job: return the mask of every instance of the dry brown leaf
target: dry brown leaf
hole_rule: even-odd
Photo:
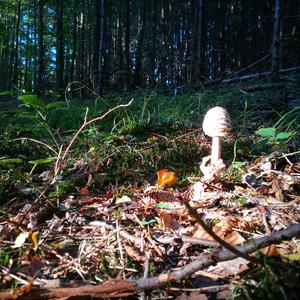
[[[198,292],[192,292],[188,293],[183,293],[177,297],[175,298],[178,300],[208,300],[208,297],[204,294],[202,294]]]
[[[132,246],[125,244],[124,243],[124,248],[126,252],[133,260],[138,262],[140,263],[144,263],[146,260],[146,256],[135,248],[132,247]]]
[[[241,217],[237,216],[227,216],[215,225],[218,227],[221,227],[226,235],[234,229],[236,228],[241,230],[250,232],[255,230],[259,227],[259,223],[258,222],[254,220],[250,222],[248,222]]]
[[[231,232],[231,233],[227,235],[224,239],[227,243],[233,245],[233,246],[241,244],[245,242],[245,240],[238,232],[234,231]]]
[[[165,228],[175,230],[179,228],[180,226],[179,222],[173,218],[172,214],[171,214],[166,211],[161,211],[159,215],[163,223],[163,228]]]
[[[125,195],[120,198],[117,198],[115,203],[118,204],[127,203],[132,202],[132,199],[129,197]]]
[[[210,270],[215,274],[217,270],[217,274],[221,273],[224,277],[225,276],[237,275],[246,270],[249,269],[248,265],[249,261],[243,258],[239,257],[236,258],[228,261],[227,261],[216,263],[218,264],[214,267],[215,269]],[[219,269],[222,268],[221,270]]]
[[[260,249],[260,253],[261,252],[266,255],[271,256],[279,256],[279,253],[277,249],[276,245],[273,244],[269,246],[264,248]]]
[[[282,201],[284,200],[284,195],[279,180],[275,179],[273,179],[272,184],[272,189],[274,193],[276,199]]]
[[[13,290],[12,293],[12,294],[14,298],[12,299],[16,299],[23,295],[23,294],[28,293],[32,290],[33,286],[33,279],[29,279],[27,284]]]

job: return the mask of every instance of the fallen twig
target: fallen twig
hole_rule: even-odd
[[[75,296],[79,299],[88,296],[100,299],[107,298],[116,298],[125,297],[146,290],[162,287],[173,282],[180,282],[185,278],[190,276],[199,270],[222,261],[231,260],[239,256],[226,249],[217,251],[190,263],[176,271],[168,273],[164,273],[152,278],[144,278],[127,280],[109,281],[103,284],[94,286],[88,285],[79,287],[39,289],[33,289],[28,293],[15,297],[13,293],[9,292],[0,292],[0,299],[6,300],[9,299],[18,299],[22,300],[31,299],[49,299],[62,298],[67,299]],[[251,240],[240,246],[235,247],[239,251],[245,254],[253,252],[270,245],[282,242],[284,240],[289,240],[300,234],[300,224],[298,223],[292,225],[287,229],[275,232],[273,234],[256,239]]]

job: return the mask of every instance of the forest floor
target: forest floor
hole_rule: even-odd
[[[149,299],[299,299],[300,257],[300,87],[292,84],[268,89],[220,89],[167,94],[141,91],[126,94],[108,93],[102,98],[68,101],[43,101],[32,95],[23,96],[0,94],[0,197],[0,278],[1,286],[0,299],[91,299],[104,298]],[[216,104],[227,107],[232,119],[232,133],[222,144],[222,157],[226,166],[216,177],[207,179],[200,169],[201,161],[210,154],[211,141],[201,130],[204,113]],[[8,107],[7,99],[18,105]]]

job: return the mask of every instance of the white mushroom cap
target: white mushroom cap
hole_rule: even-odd
[[[205,134],[211,137],[217,137],[215,136],[222,137],[227,136],[231,130],[231,120],[228,112],[225,108],[218,106],[211,108],[206,114],[203,121],[203,130]]]

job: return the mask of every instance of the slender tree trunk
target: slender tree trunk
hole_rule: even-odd
[[[246,48],[246,36],[245,36],[247,28],[246,27],[246,19],[245,21],[247,9],[246,4],[247,6],[247,0],[241,0],[241,7],[239,19],[239,31],[237,39],[236,37],[237,44],[236,48],[237,46],[236,52],[238,57],[237,62],[239,68],[243,68],[247,66],[248,65],[247,61]]]
[[[168,57],[169,51],[168,47],[169,39],[169,29],[170,31],[169,24],[169,0],[163,0],[160,12],[162,21],[161,22],[161,33],[160,31],[162,41],[159,46],[161,47],[160,57],[159,70],[160,80],[163,86],[164,86],[168,83],[167,72]]]
[[[74,82],[75,75],[75,71],[77,68],[77,37],[79,28],[78,27],[78,1],[76,0],[74,0],[74,6],[73,25],[72,44],[71,64],[70,67],[70,74],[69,79],[70,77],[70,82]]]
[[[104,0],[95,0],[96,16],[95,38],[94,41],[94,63],[93,61],[94,68],[94,72],[93,72],[96,78],[97,85],[96,89],[99,95],[100,94],[102,93],[102,62],[104,43]]]
[[[65,53],[65,64],[64,81],[65,85],[69,82],[70,68],[70,49],[69,45],[67,45]]]
[[[157,16],[157,0],[153,0],[152,15],[152,24],[151,29],[152,27],[151,38],[151,48],[148,55],[149,55],[150,65],[150,76],[149,74],[150,80],[150,84],[151,86],[155,86],[156,82],[156,70],[157,66],[156,66],[157,42]]]
[[[275,0],[274,9],[274,17],[273,34],[271,51],[272,57],[272,77],[274,80],[278,79],[279,66],[279,62],[280,58],[279,59],[280,39],[280,0]]]
[[[33,59],[33,65],[34,63],[33,70],[33,79],[32,77],[33,85],[33,89],[37,94],[37,71],[38,63],[37,59],[38,53],[37,48],[38,50],[38,45],[37,26],[37,0],[34,0],[33,5],[34,5],[33,10],[33,26],[34,32],[33,37],[34,41],[34,47],[33,54],[34,52]]]
[[[205,66],[201,64],[203,63],[203,59],[202,55],[204,55],[203,46],[203,5],[204,0],[196,0],[195,16],[194,27],[193,44],[192,57],[191,78],[191,82],[195,83],[196,82],[200,80],[201,75],[201,71]]]
[[[99,52],[100,30],[100,4],[101,0],[94,0],[95,10],[96,18],[95,22],[94,35],[94,44],[93,63],[93,67],[92,69],[93,75],[97,78],[99,74]]]
[[[56,20],[56,86],[60,95],[64,94],[63,93],[63,89],[64,83],[63,84],[64,63],[64,57],[63,28],[63,1],[58,1],[57,4],[55,16]]]
[[[114,83],[117,84],[118,88],[124,89],[125,83],[125,75],[124,59],[122,43],[123,37],[123,29],[122,31],[123,25],[123,13],[122,15],[123,7],[123,0],[119,0],[118,3],[118,12],[117,31],[117,50],[116,50],[118,65],[118,69],[120,70],[119,74],[123,74],[120,76],[116,76],[116,79]],[[119,82],[119,84],[116,83]]]
[[[28,81],[28,74],[31,69],[30,67],[30,63],[31,59],[30,59],[28,51],[26,51],[25,62],[24,77],[23,86],[24,86],[26,91],[31,91],[31,83],[29,79]],[[28,23],[26,30],[26,45],[29,46],[30,44],[30,26]]]
[[[140,30],[138,36],[138,41],[135,59],[135,63],[134,82],[134,86],[138,86],[142,85],[141,76],[142,69],[143,51],[144,38],[145,34],[146,13],[146,0],[141,0],[140,3],[140,20],[141,18]]]
[[[12,82],[14,86],[17,86],[18,80],[18,72],[19,54],[19,34],[20,28],[21,10],[21,0],[19,0],[17,3],[17,8],[16,17],[17,15],[16,27],[15,42],[13,51],[14,51],[13,70],[13,75]]]
[[[125,0],[125,49],[124,47],[125,56],[124,54],[125,60],[125,83],[124,90],[128,90],[130,85],[130,40],[130,2],[129,0]]]
[[[84,4],[84,0],[81,0],[80,3],[79,13],[78,28],[78,39],[79,37],[78,44],[78,53],[76,61],[76,80],[82,80],[84,79],[85,67],[85,26],[84,13],[84,9],[85,5]]]
[[[42,0],[38,0],[37,5],[37,24],[38,44],[38,51],[37,72],[37,93],[40,97],[44,95],[44,30],[43,17],[44,1]]]
[[[4,26],[3,39],[0,40],[1,42],[1,62],[0,69],[1,67],[0,78],[0,88],[4,90],[11,87],[8,87],[8,82],[10,78],[7,78],[9,74],[9,62],[10,50],[8,46],[10,43],[10,37],[9,24],[5,23]],[[1,17],[3,17],[3,19],[7,19],[7,16],[5,12]]]

